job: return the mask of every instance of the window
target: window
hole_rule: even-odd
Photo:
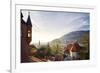
[[[28,32],[28,37],[31,37],[31,33],[29,29]]]

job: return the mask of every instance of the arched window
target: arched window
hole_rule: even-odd
[[[31,32],[32,31],[28,30],[28,37],[31,37]]]

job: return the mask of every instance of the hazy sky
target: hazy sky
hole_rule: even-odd
[[[53,39],[58,38],[64,35],[65,34],[66,34],[73,31],[84,30],[89,30],[89,13],[72,12],[60,12],[44,11],[30,11],[30,15],[32,23],[32,43],[38,43],[39,41],[42,42],[47,42],[53,40]],[[28,13],[29,11],[22,11],[24,17],[23,18],[26,22],[28,15]]]

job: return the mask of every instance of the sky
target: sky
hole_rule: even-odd
[[[23,18],[26,22],[27,20],[28,14],[30,11],[30,16],[32,23],[32,42],[30,43],[38,43],[39,41],[45,43],[61,37],[62,36],[69,33],[73,31],[85,30],[89,30],[89,13],[75,12],[69,12],[53,11],[36,11],[22,10],[23,16]]]

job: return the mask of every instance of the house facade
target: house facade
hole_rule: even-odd
[[[67,56],[66,59],[68,58],[68,60],[75,60],[73,59],[78,60],[80,59],[80,55],[79,54],[81,49],[80,45],[76,42],[73,43],[70,44],[69,43],[65,49],[65,55]]]

